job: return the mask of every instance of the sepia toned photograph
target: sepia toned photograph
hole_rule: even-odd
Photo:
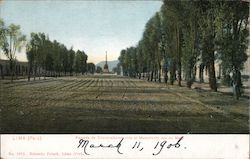
[[[111,133],[122,134],[126,133],[135,134],[143,133],[166,134],[249,134],[250,59],[249,36],[249,0],[220,1],[212,0],[208,1],[196,0],[151,0],[147,1],[133,0],[32,0],[0,0],[0,134],[11,133]]]

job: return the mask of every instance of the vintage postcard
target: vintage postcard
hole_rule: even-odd
[[[249,9],[250,1],[246,0],[223,1],[179,0],[41,0],[0,0],[0,109],[1,159],[42,158],[176,158],[228,158],[245,159],[249,158],[249,108],[250,86]]]

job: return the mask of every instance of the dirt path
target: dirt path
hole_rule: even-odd
[[[47,132],[94,133],[110,132],[123,133],[199,133],[248,133],[249,108],[248,107],[249,101],[245,99],[237,101],[227,95],[206,91],[198,91],[194,89],[188,89],[184,87],[173,86],[141,80],[122,77],[120,76],[97,75],[93,76],[64,77],[40,82],[38,81],[29,83],[25,82],[15,83],[5,83],[0,88],[0,110],[1,116],[0,131],[5,132]]]

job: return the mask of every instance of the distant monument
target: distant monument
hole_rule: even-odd
[[[107,51],[106,53],[106,62],[104,66],[103,73],[109,73],[109,70],[107,62]]]

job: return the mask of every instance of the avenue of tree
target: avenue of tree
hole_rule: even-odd
[[[8,26],[5,26],[4,21],[0,18],[0,49],[9,60],[9,65],[12,79],[12,81],[15,73],[15,66],[17,62],[16,56],[16,52],[21,50],[22,48],[26,46],[26,53],[28,61],[28,81],[32,75],[34,78],[42,76],[44,77],[49,76],[53,76],[55,77],[64,75],[73,75],[73,73],[78,74],[80,73],[83,74],[87,72],[91,73],[95,73],[95,65],[92,63],[87,63],[88,56],[86,55],[84,51],[79,51],[81,50],[74,51],[72,47],[69,49],[64,45],[55,40],[51,41],[48,36],[43,33],[31,33],[29,42],[26,40],[26,36],[21,33],[21,29],[19,25],[12,24]],[[2,65],[0,67],[1,71],[2,71]]]
[[[132,46],[120,51],[119,62],[116,72],[120,72],[121,67],[125,76],[142,78],[146,78],[150,81],[160,81],[164,75],[164,82],[172,85],[177,80],[180,87],[184,78],[186,85],[190,88],[195,80],[197,69],[198,69],[200,82],[204,82],[203,72],[207,69],[209,85],[213,91],[217,91],[217,78],[215,72],[215,63],[219,61],[222,68],[222,82],[233,85],[237,88],[241,87],[241,72],[247,57],[246,51],[248,46],[248,42],[247,38],[249,34],[248,26],[249,8],[248,3],[240,0],[232,1],[204,1],[198,0],[182,1],[164,0],[162,7],[147,23],[142,37],[136,46]],[[80,50],[74,51],[72,47],[69,49],[64,45],[55,40],[51,41],[48,36],[43,33],[31,33],[29,40],[22,33],[19,25],[11,24],[6,27],[4,21],[0,18],[0,53],[2,53],[9,59],[9,69],[13,80],[15,73],[15,66],[17,62],[16,53],[26,46],[26,51],[28,62],[28,80],[31,76],[38,77],[70,75],[89,72],[101,72],[100,66],[96,69],[93,63],[87,63],[88,57],[85,52]],[[2,72],[2,67],[0,64],[0,69]]]
[[[71,75],[73,75],[73,72],[80,73],[84,74],[87,70],[87,56],[84,51],[79,50],[75,52],[72,48],[68,49],[67,49],[65,45],[61,44],[55,40],[53,42],[49,40],[48,36],[47,36],[43,33],[31,33],[31,39],[28,44],[27,47],[27,58],[29,62],[29,68],[30,71],[34,70],[36,75],[37,69],[38,68],[39,68],[38,72],[40,72],[40,68],[44,70],[48,73],[53,74],[53,76],[60,76],[62,72],[63,72],[65,76],[68,72]]]
[[[199,69],[199,77],[200,83],[204,81],[203,75],[204,69],[208,70],[209,81],[209,85],[212,90],[217,91],[217,84],[215,72],[215,61],[218,60],[221,62],[222,70],[222,78],[224,82],[229,82],[231,78],[237,85],[241,85],[241,73],[244,63],[247,59],[246,51],[248,44],[247,38],[249,33],[247,29],[249,12],[249,6],[247,2],[239,1],[193,1],[181,1],[165,0],[160,10],[147,22],[142,38],[137,45],[121,50],[120,54],[118,67],[122,68],[124,76],[143,78],[147,77],[149,81],[157,81],[161,82],[161,69],[164,69],[164,82],[172,85],[176,79],[181,87],[181,82],[184,78],[189,88],[195,80],[196,69]]]

